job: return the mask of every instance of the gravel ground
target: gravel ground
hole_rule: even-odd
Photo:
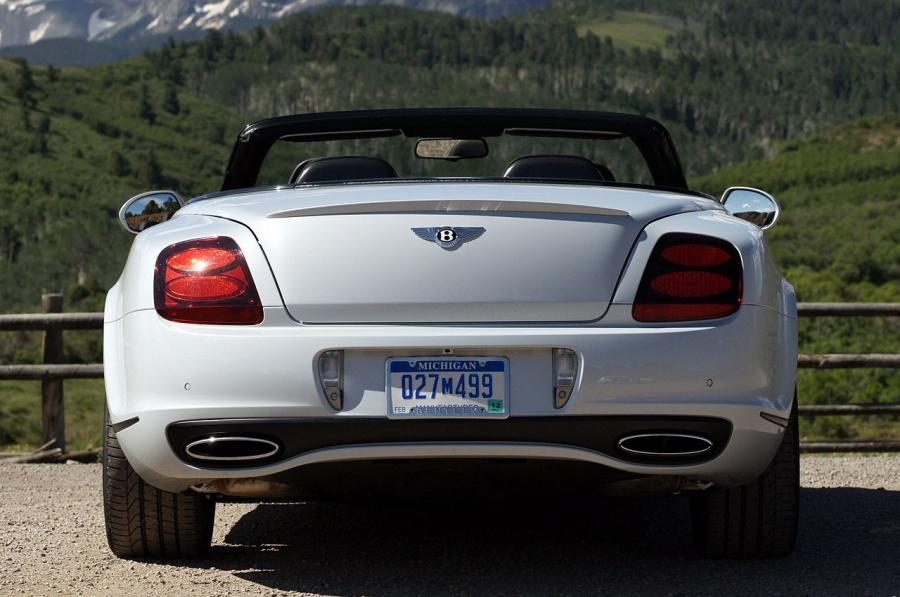
[[[691,553],[687,501],[682,498],[613,499],[591,504],[561,502],[540,504],[510,503],[493,510],[461,506],[435,513],[412,515],[412,503],[400,508],[296,504],[223,504],[218,508],[212,553],[208,559],[173,564],[117,560],[107,550],[103,527],[99,465],[0,465],[0,593],[113,595],[194,594],[278,594],[288,592],[343,595],[453,594],[572,594],[729,595],[733,594],[798,595],[900,595],[900,456],[844,457],[807,456],[802,461],[801,534],[796,552],[787,559],[763,561],[706,561]]]

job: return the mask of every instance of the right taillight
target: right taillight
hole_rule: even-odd
[[[177,243],[169,246],[160,253],[156,264],[154,286],[154,297],[155,307],[160,316],[171,321],[186,323],[231,325],[251,325],[261,323],[263,319],[263,309],[250,272],[241,250],[233,239],[226,237],[210,237]]]
[[[674,233],[662,236],[654,248],[642,278],[632,309],[633,319],[643,322],[666,322],[711,319],[727,316],[737,311],[742,301],[742,268],[739,255],[734,246],[727,242],[713,237],[689,234]]]

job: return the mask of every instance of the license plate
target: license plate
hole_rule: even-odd
[[[390,418],[508,418],[508,359],[499,357],[409,357],[389,359],[386,366],[387,414]]]

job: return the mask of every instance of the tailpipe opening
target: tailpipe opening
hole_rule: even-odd
[[[185,446],[185,453],[192,459],[210,462],[239,462],[271,459],[281,452],[281,447],[278,442],[260,437],[232,436],[211,436],[192,441]]]
[[[714,447],[713,441],[700,435],[684,433],[666,432],[649,432],[643,433],[629,434],[619,439],[617,446],[620,452],[633,459],[664,459],[669,458],[676,459],[693,458],[701,456],[712,451]]]

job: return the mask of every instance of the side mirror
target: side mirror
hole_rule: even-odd
[[[747,187],[731,187],[724,192],[720,200],[727,212],[736,217],[751,222],[764,230],[774,225],[780,214],[780,208],[774,197],[764,191]]]
[[[169,220],[184,204],[184,200],[179,194],[173,191],[150,191],[136,196],[126,201],[119,212],[119,220],[124,229],[130,233],[137,234],[149,227]]]
[[[427,159],[441,159],[453,161],[461,159],[482,158],[488,156],[488,147],[485,139],[422,138],[417,141],[415,149],[415,155],[420,158]]]

